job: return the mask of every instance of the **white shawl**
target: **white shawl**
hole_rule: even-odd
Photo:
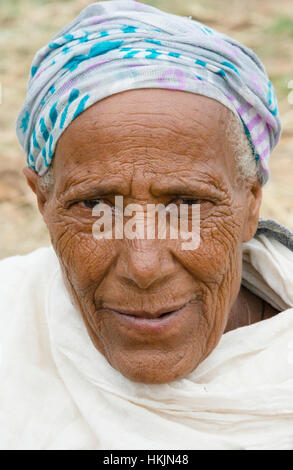
[[[144,385],[131,382],[111,367],[90,341],[81,317],[72,305],[63,283],[57,258],[52,248],[39,249],[28,255],[9,258],[0,262],[0,337],[1,353],[0,376],[0,449],[293,449],[293,253],[275,240],[260,235],[244,245],[243,264],[243,284],[283,312],[270,319],[226,333],[210,356],[192,373],[184,379],[164,385]]]

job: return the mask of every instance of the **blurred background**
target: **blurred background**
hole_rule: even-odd
[[[80,10],[92,2],[87,0],[0,0],[0,76],[1,90],[0,119],[0,258],[16,254],[24,254],[40,246],[50,244],[46,228],[39,214],[34,196],[26,186],[22,171],[25,164],[25,158],[19,146],[15,133],[15,121],[17,113],[25,97],[27,79],[33,57],[38,48],[46,44],[57,32],[77,15]],[[264,197],[261,216],[268,218],[273,218],[293,229],[293,0],[146,0],[143,2],[170,12],[192,17],[220,31],[232,36],[254,50],[260,57],[264,63],[277,92],[283,127],[282,139],[272,156],[271,163],[271,179],[264,189]]]

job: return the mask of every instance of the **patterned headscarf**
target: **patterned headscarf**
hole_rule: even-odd
[[[141,88],[158,88],[183,90],[213,98],[230,109],[241,121],[257,162],[263,184],[267,181],[269,173],[269,156],[280,137],[281,127],[275,94],[262,64],[252,51],[234,40],[192,19],[163,12],[153,7],[130,0],[95,2],[83,10],[76,19],[55,36],[52,41],[38,52],[33,60],[26,99],[17,119],[17,135],[26,154],[28,165],[41,175],[45,174],[52,161],[57,141],[69,124],[87,108],[102,99],[122,91]]]

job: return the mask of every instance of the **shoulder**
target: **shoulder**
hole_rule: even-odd
[[[33,307],[32,303],[40,306],[40,302],[44,297],[48,283],[53,275],[59,267],[59,263],[56,255],[52,247],[40,248],[26,255],[11,256],[0,261],[0,318],[9,321],[14,317],[14,313],[19,310],[23,312]]]
[[[42,247],[26,255],[17,255],[0,260],[0,292],[4,290],[10,284],[17,284],[20,280],[23,282],[40,276],[47,276],[50,272],[55,270],[58,265],[58,260],[52,247]]]

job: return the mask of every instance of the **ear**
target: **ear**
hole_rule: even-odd
[[[243,242],[249,241],[255,234],[257,230],[258,225],[260,208],[262,200],[262,188],[258,180],[253,186],[247,189],[248,204],[247,205],[247,213],[246,222],[244,226],[243,237]]]
[[[29,186],[36,195],[39,209],[42,215],[44,215],[44,211],[45,205],[48,199],[48,194],[41,189],[41,186],[39,182],[40,181],[40,177],[33,169],[29,167],[25,167],[23,170],[23,173]]]

